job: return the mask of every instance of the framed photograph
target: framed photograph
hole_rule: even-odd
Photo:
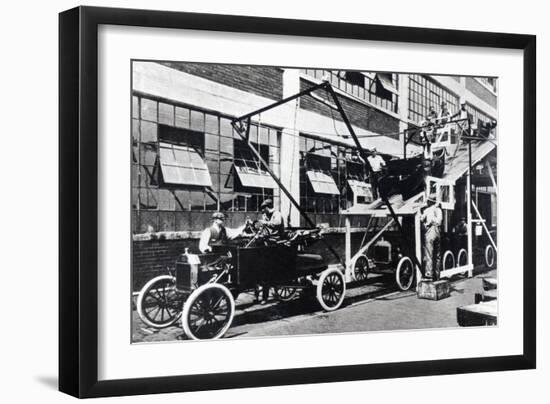
[[[59,73],[60,83],[60,260],[59,389],[78,398],[449,374],[535,368],[535,321],[535,119],[535,36],[525,35],[157,11],[80,7],[60,13]]]

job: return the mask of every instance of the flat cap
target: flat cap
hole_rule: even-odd
[[[220,212],[214,212],[211,218],[214,219],[219,219],[223,220],[227,217],[226,216],[224,213]]]
[[[260,206],[262,209],[266,207],[272,208],[273,207],[273,203],[272,199],[265,199]]]

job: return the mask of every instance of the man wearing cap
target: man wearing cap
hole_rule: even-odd
[[[260,222],[264,225],[267,235],[276,236],[283,236],[285,230],[283,217],[281,213],[273,208],[273,202],[271,199],[267,199],[260,205],[263,215]]]
[[[378,153],[376,148],[373,148],[371,155],[367,159],[371,169],[371,175],[372,185],[375,191],[377,197],[379,197],[379,182],[383,174],[383,169],[386,165],[385,161]]]
[[[244,225],[236,229],[225,228],[225,214],[221,212],[216,212],[212,214],[212,225],[204,230],[201,235],[199,243],[199,250],[203,253],[212,251],[212,245],[222,245],[227,244],[228,240],[233,239],[242,234],[245,226]]]
[[[437,280],[439,276],[441,260],[440,248],[441,242],[441,234],[440,229],[443,217],[441,208],[440,208],[435,195],[432,193],[428,199],[428,206],[421,215],[421,223],[423,224],[424,232],[423,255],[425,265],[424,266],[424,277],[430,280]]]

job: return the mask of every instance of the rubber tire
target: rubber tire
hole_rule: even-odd
[[[466,249],[462,248],[459,252],[457,256],[457,260],[456,263],[457,267],[460,266],[461,259],[460,259],[463,254],[464,254],[465,258],[465,262],[466,261],[464,265],[466,265],[468,264],[467,259],[468,261],[468,254]]]
[[[160,281],[166,281],[170,280],[174,282],[174,286],[177,279],[173,276],[169,275],[162,275],[154,278],[147,282],[139,292],[136,304],[138,314],[141,320],[147,325],[154,328],[166,328],[172,325],[178,321],[181,316],[181,312],[178,312],[170,321],[163,323],[154,323],[149,320],[145,315],[143,311],[143,300],[146,294],[152,287],[156,283]]]
[[[405,291],[409,290],[411,287],[414,281],[415,277],[415,269],[414,265],[412,261],[408,256],[405,256],[400,259],[395,272],[396,283],[400,290]],[[409,285],[402,285],[400,281],[400,277],[399,274],[401,270],[401,269],[405,262],[409,263],[412,269],[413,273],[408,284]]]
[[[456,261],[453,252],[450,250],[448,250],[444,253],[442,261],[443,269],[444,270],[445,270],[453,268],[456,266]],[[452,258],[452,264],[449,268],[445,267],[446,259],[449,254]]]
[[[485,260],[485,264],[487,268],[492,268],[495,266],[496,260],[496,254],[494,248],[491,244],[488,244],[485,249],[485,255],[484,253]],[[489,251],[492,251],[492,261],[490,264],[489,261]]]
[[[316,297],[318,302],[322,308],[326,311],[333,311],[339,308],[343,302],[345,296],[346,290],[346,285],[345,278],[341,271],[335,268],[331,268],[324,270],[321,274],[316,287]],[[340,279],[342,286],[342,294],[340,298],[337,303],[333,306],[328,306],[324,301],[322,297],[322,291],[323,285],[328,276],[333,274],[336,274]]]
[[[206,290],[213,288],[219,289],[229,298],[230,306],[230,315],[226,325],[220,329],[220,330],[214,337],[210,338],[212,340],[221,338],[230,327],[235,313],[235,301],[232,294],[227,287],[221,284],[213,283],[209,283],[201,286],[194,291],[184,303],[183,308],[182,316],[181,318],[182,326],[186,335],[191,339],[195,340],[199,340],[202,338],[197,338],[192,332],[189,326],[188,319],[190,309],[194,301]]]
[[[273,290],[274,295],[277,300],[281,301],[286,302],[290,301],[296,296],[297,290],[296,288],[286,287],[282,287],[280,288],[274,287]],[[280,292],[278,291],[283,289],[287,289],[292,290],[292,291],[289,296],[285,297],[281,296]]]
[[[354,280],[357,282],[366,280],[368,276],[369,270],[369,265],[368,258],[366,255],[362,254],[355,260],[353,267],[352,275]],[[357,263],[360,259],[364,259],[365,261],[366,267],[365,265],[366,269],[365,277],[362,279],[358,279],[356,275],[356,267]]]

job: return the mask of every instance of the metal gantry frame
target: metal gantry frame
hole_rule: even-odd
[[[249,136],[252,117],[304,96],[309,96],[328,107],[338,111],[348,131],[352,138],[359,153],[370,173],[372,174],[372,169],[368,163],[367,154],[363,148],[348,118],[332,85],[326,80],[307,89],[236,118],[232,120],[232,126],[247,145],[264,168],[268,172],[291,203],[298,211],[309,226],[316,227],[316,225],[273,171],[262,157],[257,149],[251,144]],[[423,273],[421,253],[420,207],[416,207],[413,211],[402,213],[397,213],[386,195],[381,195],[382,204],[387,208],[387,214],[392,219],[352,257],[351,252],[351,227],[349,215],[362,214],[358,212],[342,213],[346,216],[345,221],[346,230],[345,237],[345,261],[340,256],[328,242],[324,241],[328,249],[343,266],[345,270],[346,281],[352,281],[351,265],[358,256],[366,251],[392,224],[396,225],[403,239],[405,248],[415,267],[417,274],[417,283]],[[472,204],[471,191],[471,140],[484,140],[481,138],[477,139],[471,136],[465,136],[464,140],[468,141],[469,165],[467,172],[467,190],[468,262],[466,266],[442,272],[442,276],[465,272],[472,276],[473,265],[472,248],[472,219],[471,208]],[[413,214],[415,219],[415,249],[403,228],[400,219],[405,214]],[[332,99],[333,103],[313,93],[318,90],[325,90]],[[407,129],[404,135],[404,158],[406,158],[406,151],[407,145],[412,139],[413,135],[406,136]],[[447,122],[450,123],[464,121],[464,119]],[[496,249],[494,241],[490,238],[493,245]],[[495,180],[491,171],[491,179]],[[491,237],[486,227],[487,234]]]
[[[331,105],[329,101],[320,101],[331,108],[335,108],[340,114],[349,132],[352,137],[360,155],[370,172],[372,173],[372,169],[368,163],[367,155],[360,142],[331,84],[326,80],[305,90],[234,119],[232,125],[255,155],[283,192],[288,198],[290,202],[294,205],[310,226],[316,227],[315,223],[311,220],[305,211],[279,179],[249,140],[249,130],[252,117],[282,105],[288,102],[306,95],[310,95],[317,90],[324,89],[332,98],[334,105]],[[407,236],[402,228],[397,216],[387,198],[383,197],[382,199],[399,229],[406,243],[409,244]],[[346,265],[339,255],[329,243],[325,243],[327,247],[343,266],[346,267]],[[421,268],[420,262],[414,257],[416,265]],[[315,96],[311,96],[318,101],[322,97]]]

